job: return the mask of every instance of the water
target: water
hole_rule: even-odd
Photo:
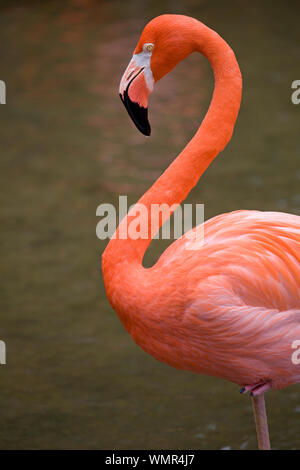
[[[242,108],[231,144],[211,166],[186,202],[205,203],[205,219],[226,211],[251,208],[299,213],[299,156],[300,152],[299,133],[300,106],[291,104],[291,82],[299,78],[299,4],[291,2],[288,7],[280,2],[162,1],[77,1],[64,2],[3,2],[0,12],[1,66],[0,78],[7,84],[7,104],[0,107],[1,167],[1,321],[0,339],[7,344],[7,366],[1,366],[0,447],[6,449],[22,448],[157,449],[256,449],[256,440],[250,399],[239,394],[237,386],[216,379],[178,371],[156,361],[139,349],[127,334],[106,300],[100,269],[100,256],[107,242],[96,239],[96,207],[103,202],[117,203],[119,194],[128,194],[129,203],[134,203],[167,166],[196,130],[208,106],[212,90],[212,73],[206,61],[198,55],[191,56],[158,84],[150,102],[151,139],[146,139],[135,130],[118,97],[119,81],[144,24],[153,17],[164,12],[182,13],[197,17],[218,31],[235,50],[244,77],[244,87]],[[272,446],[278,449],[299,448],[300,388],[296,385],[282,391],[266,395]],[[163,250],[166,242],[154,241],[146,255],[145,264],[150,266]]]

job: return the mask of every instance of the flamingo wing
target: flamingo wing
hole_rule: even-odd
[[[206,222],[204,228],[204,240],[193,242],[189,234],[176,241],[165,251],[157,263],[159,268],[165,271],[165,279],[168,279],[168,271],[173,279],[185,277],[185,289],[181,296],[184,300],[184,306],[181,311],[181,327],[189,332],[188,346],[190,357],[192,348],[200,348],[199,367],[196,363],[188,368],[199,372],[222,377],[242,385],[260,382],[271,382],[273,388],[279,388],[300,381],[300,368],[291,362],[293,341],[300,340],[300,217],[284,213],[249,211],[237,211],[218,216]],[[193,243],[199,243],[195,250],[191,249]]]
[[[293,308],[300,308],[300,217],[292,214],[272,212],[246,211],[235,211],[212,218],[204,224],[204,238],[191,236],[191,232],[201,231],[201,227],[197,227],[167,248],[156,265],[160,269],[167,266],[175,273],[185,273],[190,279],[189,286],[197,287],[197,280],[210,283],[209,279],[222,277],[231,288],[234,293],[249,305],[283,310]]]

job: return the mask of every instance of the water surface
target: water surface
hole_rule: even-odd
[[[195,16],[219,32],[235,50],[243,74],[244,86],[242,107],[232,142],[210,167],[186,202],[205,203],[205,219],[224,212],[239,209],[279,210],[299,214],[300,199],[299,138],[300,107],[291,103],[291,82],[299,77],[300,38],[299,33],[299,4],[255,0],[251,2],[191,1],[76,1],[65,2],[7,1],[0,7],[1,79],[7,83],[7,104],[0,107],[1,169],[1,323],[0,338],[7,343],[7,366],[1,366],[0,449],[22,448],[157,449],[256,449],[256,441],[250,399],[239,394],[237,386],[217,379],[178,371],[158,362],[139,349],[128,335],[107,302],[100,270],[100,256],[107,243],[96,238],[96,207],[103,202],[117,203],[119,194],[127,194],[133,204],[161,173],[192,136],[205,114],[213,90],[212,73],[206,60],[198,55],[191,56],[158,84],[150,101],[151,139],[144,139],[131,123],[118,97],[118,85],[144,24],[158,14],[169,12]],[[300,388],[296,385],[283,391],[267,394],[267,403],[273,448],[281,449],[299,448]],[[145,257],[145,265],[152,265],[167,243],[154,241]]]

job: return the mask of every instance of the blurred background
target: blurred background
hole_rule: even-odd
[[[117,204],[119,195],[128,195],[129,204],[134,203],[170,163],[197,129],[207,110],[213,88],[213,76],[207,60],[194,54],[157,84],[150,100],[149,114],[153,132],[151,139],[146,139],[134,127],[118,97],[119,82],[144,25],[152,18],[163,13],[179,13],[196,17],[218,32],[234,49],[241,68],[244,82],[242,107],[231,143],[209,168],[186,202],[205,203],[205,218],[236,209],[258,209],[300,213],[299,123],[300,107],[291,103],[291,82],[300,78],[299,2],[216,0],[116,0],[22,1],[1,1],[0,14],[0,77],[7,85],[7,104],[0,106],[1,265],[0,338],[7,344],[7,365],[1,365],[0,449],[190,449],[256,449],[256,438],[250,399],[240,395],[238,386],[216,379],[176,370],[158,362],[138,348],[125,330],[106,300],[101,271],[101,255],[107,243],[96,238],[96,207],[103,202]],[[299,448],[300,384],[266,395],[272,446],[278,449]],[[145,265],[152,265],[166,246],[166,242],[155,240],[146,254]]]

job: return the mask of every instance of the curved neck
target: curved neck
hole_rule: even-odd
[[[170,206],[181,203],[196,184],[203,173],[212,161],[224,148],[231,138],[240,105],[241,98],[242,82],[240,70],[234,54],[228,45],[218,34],[201,23],[195,21],[195,31],[188,31],[187,39],[192,45],[191,52],[198,51],[207,57],[213,69],[215,81],[215,87],[211,103],[204,120],[193,138],[157,181],[153,185],[137,202],[147,208],[148,238],[133,240],[128,234],[127,239],[118,239],[120,233],[126,233],[131,222],[136,217],[130,214],[121,222],[115,234],[115,238],[110,241],[103,255],[103,271],[110,271],[110,280],[114,269],[120,270],[120,263],[125,262],[128,269],[128,263],[135,266],[141,266],[144,255],[151,241],[151,205],[164,203]],[[166,221],[162,218],[160,226]]]

